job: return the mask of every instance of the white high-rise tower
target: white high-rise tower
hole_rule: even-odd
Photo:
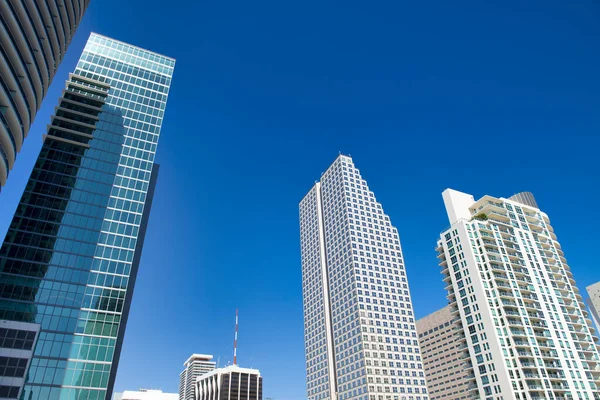
[[[300,203],[300,216],[307,385],[307,393],[310,400],[324,399],[337,400],[353,399],[362,400],[424,400],[428,398],[408,284],[397,229],[393,226],[349,157],[340,155]]]
[[[186,361],[184,364],[184,370],[180,373],[179,396],[179,400],[192,400],[196,399],[194,388],[196,383],[197,378],[209,372],[213,371],[216,367],[216,363],[212,361],[213,357],[212,355],[200,354],[192,354]]]
[[[474,398],[490,400],[577,399],[600,399],[600,359],[592,325],[573,277],[547,215],[540,211],[531,193],[521,193],[508,199],[485,196],[477,201],[471,195],[448,189],[442,194],[451,225],[442,233],[437,248],[452,311],[457,318],[457,326],[462,333],[463,357],[467,363],[469,387]]]

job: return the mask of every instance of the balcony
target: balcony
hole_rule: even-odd
[[[552,380],[562,379],[566,379],[565,373],[561,371],[557,371],[559,372],[548,373],[548,377]]]
[[[558,353],[555,351],[541,351],[541,356],[544,358],[556,358],[558,357]]]
[[[529,318],[534,319],[544,319],[544,317],[543,313],[537,312],[528,312],[528,314]]]
[[[553,390],[555,390],[564,391],[569,390],[569,386],[567,384],[561,385],[563,384],[552,384],[551,386]]]
[[[510,329],[511,333],[515,336],[518,336],[527,337],[527,335],[525,331],[521,329],[512,328]]]
[[[534,367],[536,366],[535,363],[528,361],[524,361],[520,360],[520,364],[524,367]]]
[[[541,340],[537,340],[538,346],[541,348],[553,349],[555,347],[553,342],[551,341]]]
[[[530,390],[543,390],[543,386],[538,383],[534,381],[526,381],[527,385]]]
[[[548,369],[558,369],[560,370],[562,368],[559,362],[557,361],[553,362],[544,362],[545,367]]]
[[[528,373],[524,373],[525,378],[540,378],[540,375],[538,374]]]
[[[547,331],[544,331],[534,330],[534,335],[538,337],[551,338],[550,332],[546,330]]]
[[[519,357],[532,358],[534,358],[533,354],[531,352],[522,350],[518,350],[517,353]]]

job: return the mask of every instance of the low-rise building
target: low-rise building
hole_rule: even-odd
[[[254,369],[241,368],[235,364],[227,367],[214,370],[197,378],[195,388],[196,395],[195,400],[262,400],[262,393],[263,389],[262,378],[259,371]]]

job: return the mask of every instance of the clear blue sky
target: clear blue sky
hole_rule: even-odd
[[[420,317],[446,304],[434,247],[440,231],[448,225],[440,192],[449,187],[471,193],[477,198],[485,194],[508,196],[523,189],[533,191],[541,207],[549,214],[580,288],[600,279],[597,237],[600,188],[600,6],[596,0],[412,1],[226,1],[93,0],[0,198],[0,231],[3,238],[41,145],[41,137],[69,71],[73,69],[90,30],[178,58],[157,157],[162,167],[116,383],[117,390],[153,387],[175,392],[182,363],[193,352],[216,354],[224,364],[231,359],[235,308],[240,307],[239,364],[260,369],[265,379],[265,395],[280,400],[301,400],[304,396],[304,359],[298,215],[298,202],[340,151],[350,155],[400,232],[416,313]]]

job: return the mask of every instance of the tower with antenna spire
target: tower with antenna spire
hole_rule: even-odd
[[[196,400],[232,399],[243,400],[262,400],[262,377],[259,370],[250,368],[243,368],[238,365],[237,354],[239,323],[239,311],[236,307],[233,349],[233,362],[222,368],[218,368],[208,373],[196,378],[195,385]]]

